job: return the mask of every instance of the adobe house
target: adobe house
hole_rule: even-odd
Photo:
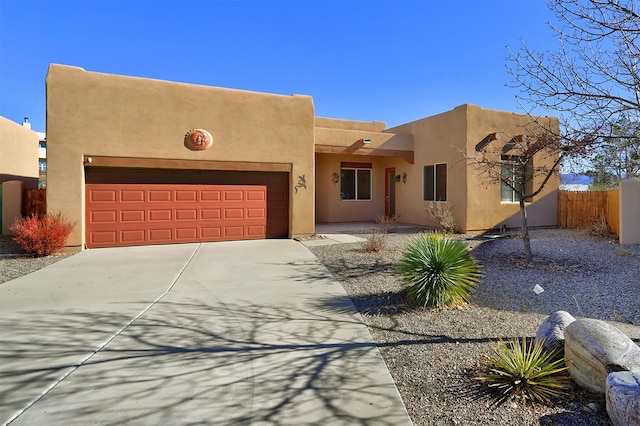
[[[38,156],[40,135],[31,130],[27,119],[22,126],[4,117],[0,117],[0,229],[2,234],[10,234],[10,228],[14,220],[21,217],[22,189],[36,189],[38,185]]]
[[[471,149],[491,132],[520,131],[532,120],[525,116],[464,105],[445,113],[389,129],[381,122],[368,123],[315,117],[312,97],[301,95],[286,96],[90,72],[81,68],[53,64],[49,69],[46,82],[47,104],[47,211],[61,212],[77,225],[68,244],[80,248],[264,238],[287,238],[314,233],[316,222],[372,221],[382,215],[394,215],[400,223],[433,226],[424,209],[424,202],[451,201],[457,222],[464,231],[518,225],[518,202],[502,200],[500,185],[484,186],[461,152]],[[556,178],[530,203],[530,224],[535,227],[556,225]]]

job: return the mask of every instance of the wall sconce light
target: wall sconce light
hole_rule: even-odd
[[[395,177],[395,181],[398,182],[400,182],[401,177],[400,175],[396,175]]]
[[[405,185],[407,181],[407,174],[405,171],[402,176],[402,180]]]
[[[85,164],[91,164],[93,161],[92,157],[86,157],[85,162]]]
[[[363,139],[363,143],[366,144],[371,144],[371,139]]]
[[[340,175],[336,172],[335,172],[331,175],[332,181],[334,185],[338,183],[340,179]]]

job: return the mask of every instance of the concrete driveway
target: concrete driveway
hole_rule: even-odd
[[[0,422],[13,425],[232,424],[402,425],[411,424],[393,381],[366,327],[340,284],[302,244],[291,240],[253,241],[87,250],[32,274],[0,285]]]

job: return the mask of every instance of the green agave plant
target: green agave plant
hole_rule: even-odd
[[[409,242],[397,267],[398,272],[409,286],[408,291],[409,297],[423,307],[443,307],[460,304],[468,301],[468,297],[481,275],[480,267],[471,257],[464,243],[440,234],[420,234]]]
[[[571,378],[565,373],[567,369],[562,358],[557,351],[551,352],[545,350],[541,342],[536,343],[528,342],[526,338],[507,341],[500,340],[493,345],[493,355],[485,358],[486,363],[485,370],[474,379],[484,383],[486,390],[493,395],[499,405],[514,396],[520,396],[526,399],[546,405],[551,405],[552,399],[569,394]]]

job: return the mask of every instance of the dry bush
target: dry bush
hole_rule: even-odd
[[[397,223],[395,217],[396,216],[379,215],[376,220],[376,224],[381,227],[384,231],[385,232],[392,232],[396,229],[397,225]]]
[[[607,223],[605,218],[601,218],[601,220],[593,223],[585,227],[586,232],[590,235],[597,237],[609,239],[615,239],[616,235],[612,231]]]
[[[367,253],[379,252],[385,249],[386,243],[386,233],[376,230],[372,230],[372,232],[365,237],[365,240],[362,245],[362,250]]]
[[[448,202],[426,202],[424,207],[427,214],[433,218],[438,224],[441,229],[446,233],[459,233],[459,227],[453,215],[453,205]]]

